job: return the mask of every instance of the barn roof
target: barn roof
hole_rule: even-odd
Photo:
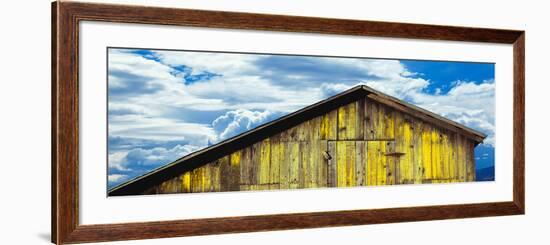
[[[168,164],[154,170],[148,173],[121,184],[109,190],[109,196],[133,195],[146,190],[151,187],[177,176],[184,172],[195,168],[216,160],[233,152],[295,126],[303,122],[324,114],[339,107],[358,100],[365,97],[418,118],[424,121],[455,132],[460,134],[473,141],[477,144],[482,142],[486,138],[485,134],[470,128],[429,111],[408,103],[373,89],[365,85],[359,85],[329,98],[306,107],[278,119],[262,125],[216,144],[182,157]]]

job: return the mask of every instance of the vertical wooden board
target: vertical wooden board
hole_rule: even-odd
[[[344,187],[355,186],[355,159],[356,155],[355,150],[355,141],[338,141],[336,143],[337,161],[336,159],[337,183],[337,187]]]
[[[366,119],[365,129],[367,130],[366,135],[366,139],[371,140],[390,140],[394,139],[395,123],[395,119],[394,110],[383,105],[377,102],[367,99],[365,105],[365,110],[367,114]]]
[[[386,142],[384,141],[379,141],[378,144],[378,148],[377,153],[375,156],[378,158],[376,159],[377,165],[377,185],[384,185],[388,184],[387,182],[387,178],[388,168],[385,154],[387,150],[386,149]]]
[[[404,115],[401,113],[395,113],[395,128],[394,126],[395,134],[394,132],[395,138],[395,153],[401,153],[405,154],[405,149],[406,145],[405,138],[405,128]],[[401,176],[406,174],[406,166],[402,166],[402,162],[406,160],[404,155],[395,158],[396,164],[396,169],[394,175],[396,182],[400,183],[405,180],[405,176]]]
[[[269,138],[262,140],[262,142],[258,145],[260,145],[260,151],[259,162],[255,164],[259,165],[258,169],[257,170],[258,180],[257,184],[269,184],[270,182],[270,174],[271,152],[271,142]]]
[[[392,109],[388,107],[384,106],[381,106],[382,110],[378,111],[383,113],[378,117],[383,118],[383,120],[381,123],[382,128],[384,128],[379,131],[383,133],[380,135],[380,139],[391,140],[395,138],[395,114],[396,112]]]
[[[401,184],[412,183],[414,179],[413,167],[414,163],[413,139],[414,135],[412,122],[409,117],[401,113],[395,113],[395,120],[396,121],[395,128],[395,148],[396,152],[404,154],[395,159],[397,162],[395,176],[395,180],[397,184]]]
[[[236,151],[229,156],[229,160],[230,172],[229,170],[230,176],[229,178],[230,182],[228,188],[229,191],[238,191],[240,188],[239,182],[240,178],[240,171],[241,157],[242,151]]]
[[[464,136],[460,135],[457,135],[457,165],[458,179],[461,183],[466,181],[466,157],[465,144],[465,140]]]
[[[466,146],[466,152],[467,180],[469,182],[471,182],[475,181],[475,168],[474,149],[474,145],[472,141],[468,140],[467,139]]]
[[[338,108],[337,130],[337,140],[343,140],[347,139],[347,114],[347,106],[342,106]]]
[[[377,141],[368,141],[366,142],[367,146],[367,160],[366,164],[367,174],[367,185],[369,186],[373,186],[377,185],[377,172],[378,168],[377,164],[378,164],[377,158],[378,150],[378,146],[379,142]]]
[[[429,125],[424,123],[422,129],[422,158],[421,156],[422,162],[423,173],[424,179],[423,177],[422,183],[423,183],[427,180],[432,180],[434,177],[432,169],[432,129]]]
[[[192,174],[191,179],[192,183],[191,188],[192,186],[192,192],[194,193],[198,193],[203,192],[203,182],[202,184],[203,178],[203,168],[199,167],[192,170]]]
[[[284,147],[282,147],[282,143],[280,142],[280,138],[276,137],[272,139],[274,140],[271,144],[271,152],[270,150],[271,155],[270,166],[269,179],[269,183],[272,184],[279,184],[280,172],[280,168],[281,162],[284,158]]]
[[[310,142],[305,142],[303,141],[299,143],[300,164],[299,169],[298,188],[308,188],[311,181],[311,177],[310,173],[311,173],[310,165],[309,160],[310,162],[310,157],[311,151]]]
[[[431,136],[432,144],[431,149],[432,149],[431,153],[432,157],[432,169],[433,179],[438,182],[442,179],[441,172],[441,166],[442,168],[441,159],[441,148],[440,135],[438,129],[434,127],[432,127]]]
[[[203,171],[202,178],[204,179],[202,180],[203,186],[203,192],[211,192],[212,190],[212,179],[211,181],[212,173],[212,166],[211,164],[207,164],[203,166],[202,165]]]
[[[376,131],[380,128],[379,124],[380,124],[378,108],[378,103],[368,99],[365,99],[365,110],[366,114],[365,116],[366,120],[365,131],[365,138],[368,140],[376,140],[380,134],[381,133]]]
[[[320,154],[318,156],[318,160],[316,168],[318,173],[317,176],[317,186],[320,187],[327,187],[328,185],[328,172],[329,160],[325,158],[325,154],[322,153],[325,152],[329,154],[327,155],[331,155],[328,149],[328,142],[324,140],[319,140],[318,142]]]
[[[252,156],[252,146],[249,146],[237,152],[232,155],[231,163],[232,163],[238,159],[239,163],[240,177],[239,181],[240,185],[247,185],[252,183],[253,175],[253,164],[251,154]]]
[[[448,146],[448,137],[445,130],[439,130],[440,148],[440,164],[441,164],[440,168],[441,182],[446,184],[449,180],[449,157],[451,152],[449,151]]]
[[[337,141],[336,144],[336,173],[337,171],[336,177],[337,187],[345,187],[346,185],[346,142],[344,141]]]
[[[363,98],[355,102],[356,110],[355,122],[356,124],[355,128],[356,130],[354,139],[359,140],[365,140],[365,98]]]
[[[298,139],[298,129],[299,125],[298,125],[296,126],[295,126],[286,130],[282,133],[284,136],[284,140],[287,141],[297,141]]]
[[[366,142],[364,141],[357,141],[355,145],[355,151],[356,155],[355,160],[355,186],[366,186],[366,178],[367,180],[366,171],[366,161],[367,157],[366,150]]]
[[[297,135],[296,140],[299,141],[304,141],[308,140],[310,133],[310,120],[300,123],[297,127],[296,125],[296,131]]]
[[[386,185],[388,178],[388,164],[386,155],[387,149],[387,141],[367,141],[367,169],[368,173],[367,183],[369,186]]]
[[[327,186],[330,187],[336,187],[337,185],[337,159],[336,142],[334,141],[328,141],[327,144],[327,150],[329,154],[330,158],[327,162]]]
[[[308,130],[310,131],[308,135],[309,136],[309,140],[319,140],[321,137],[321,123],[322,117],[317,117],[315,118],[310,120],[310,122]]]
[[[453,161],[454,149],[452,145],[453,138],[452,140],[453,135],[451,131],[446,130],[443,135],[443,144],[445,148],[444,163],[444,175],[446,179],[446,182],[452,182],[454,174],[453,175],[454,168],[451,166]]]
[[[357,138],[357,103],[353,102],[353,103],[348,104],[347,115],[347,135],[347,139],[352,140],[358,139]]]
[[[357,185],[356,184],[355,169],[356,159],[355,161],[356,155],[356,145],[355,141],[347,141],[345,142],[346,150],[346,185],[344,185],[348,187]]]
[[[448,131],[448,142],[447,146],[450,152],[449,157],[449,182],[457,182],[457,156],[456,137],[456,133]]]
[[[233,180],[231,179],[234,177],[232,171],[230,160],[231,156],[235,153],[228,155],[223,157],[219,159],[218,160],[220,175],[220,191],[225,192],[223,191],[228,191],[232,190],[230,188],[232,184]],[[238,178],[235,182],[240,182]]]
[[[181,180],[181,192],[186,193],[192,192],[191,191],[191,173],[192,172],[188,171],[183,174],[182,173]]]
[[[309,144],[310,144],[310,152],[308,162],[309,163],[308,170],[309,180],[308,187],[313,188],[319,187],[318,183],[319,179],[319,173],[318,169],[319,167],[322,154],[320,150],[320,141],[318,140],[311,140]]]
[[[354,102],[347,105],[338,108],[338,140],[352,140],[356,139],[356,103]]]
[[[382,152],[382,158],[386,167],[387,172],[386,175],[387,180],[386,181],[386,185],[392,185],[396,184],[396,178],[397,166],[397,162],[398,158],[397,157],[393,155],[387,156],[386,154],[395,152],[395,142],[393,141],[386,141],[386,142],[382,142],[383,145],[385,143],[385,151]]]
[[[289,183],[289,187],[290,189],[294,189],[298,188],[299,181],[300,167],[301,154],[300,153],[300,146],[299,142],[290,142],[290,152],[291,150],[290,159],[290,165],[289,178],[290,182]]]
[[[211,191],[215,192],[219,192],[220,190],[220,163],[218,159],[216,162],[210,163],[211,167],[210,171]]]
[[[280,188],[283,189],[289,189],[290,187],[290,180],[291,152],[292,154],[291,147],[291,143],[283,141],[281,141],[281,159],[279,171],[279,178]]]
[[[325,114],[321,117],[320,126],[320,133],[319,135],[320,139],[325,140],[336,140],[337,138],[337,118],[338,110],[336,109]]]
[[[413,150],[412,148],[413,154],[413,166],[414,184],[422,184],[422,181],[424,178],[422,151],[423,147],[422,138],[422,121],[414,119],[413,122]]]

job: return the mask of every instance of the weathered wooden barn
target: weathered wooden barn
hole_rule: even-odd
[[[186,156],[154,171],[113,188],[109,192],[110,196],[146,194],[211,192],[336,187],[369,186],[403,184],[439,183],[475,181],[474,147],[483,141],[486,135],[420,108],[379,92],[367,86],[359,86],[232,138]]]

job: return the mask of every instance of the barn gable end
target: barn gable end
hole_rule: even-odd
[[[484,139],[485,135],[444,118],[381,93],[366,86],[358,86],[340,94],[206,149],[189,155],[151,173],[123,184],[109,191],[109,195],[121,195],[259,190],[389,185],[398,184],[463,182],[475,180],[475,164],[473,154],[474,147]]]

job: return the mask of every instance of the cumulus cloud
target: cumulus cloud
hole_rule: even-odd
[[[252,129],[262,124],[273,120],[281,116],[280,114],[274,113],[266,110],[264,111],[254,111],[239,109],[240,110],[230,111],[214,120],[212,123],[213,127],[219,135],[221,140],[226,139],[241,133]]]

